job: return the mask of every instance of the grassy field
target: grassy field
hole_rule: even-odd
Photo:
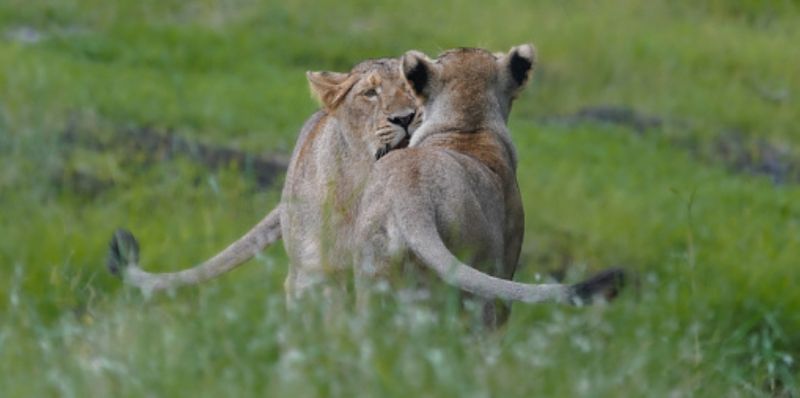
[[[0,3],[0,397],[75,396],[649,396],[800,396],[800,101],[800,6],[794,1],[709,0],[690,2],[616,0],[604,2],[502,0],[491,2],[324,2],[225,0],[48,0],[6,0]],[[298,312],[286,313],[282,287],[287,260],[280,244],[218,281],[147,300],[107,273],[103,262],[110,234],[118,225],[130,228],[140,238],[144,265],[153,270],[177,270],[208,257],[244,232],[278,202],[281,180],[260,185],[246,164],[210,165],[187,150],[170,157],[168,148],[132,145],[141,129],[253,154],[289,154],[302,121],[315,109],[303,75],[306,70],[345,70],[364,58],[399,55],[412,47],[433,55],[452,46],[480,46],[499,51],[524,42],[536,43],[541,62],[530,87],[515,105],[509,124],[520,155],[519,178],[526,211],[526,234],[518,280],[533,282],[559,273],[572,282],[610,265],[622,266],[638,274],[638,282],[611,305],[588,308],[516,305],[508,327],[489,335],[470,330],[448,293],[436,307],[389,300],[372,314],[334,313],[313,299]],[[593,119],[576,112],[584,108],[617,110]],[[649,117],[648,128],[631,128],[632,119]]]

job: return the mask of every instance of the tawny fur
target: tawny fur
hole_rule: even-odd
[[[291,159],[280,204],[246,234],[210,259],[189,269],[170,273],[149,273],[138,265],[138,244],[128,231],[118,231],[112,240],[108,263],[111,270],[122,277],[127,284],[141,288],[147,294],[157,291],[195,284],[214,278],[244,263],[266,247],[283,237],[291,263],[286,285],[288,296],[293,297],[319,277],[318,272],[333,263],[322,261],[326,237],[349,234],[352,217],[350,207],[360,195],[361,184],[375,160],[401,144],[420,123],[421,112],[417,112],[417,103],[399,71],[399,62],[395,59],[366,60],[354,67],[349,73],[311,72],[307,74],[312,93],[320,102],[323,108],[308,119],[301,130]],[[413,117],[398,125],[398,119],[409,115]]]
[[[325,110],[318,115],[319,121],[302,133],[295,150],[302,155],[295,156],[289,167],[282,197],[283,211],[281,216],[284,244],[291,261],[285,287],[289,301],[294,301],[319,282],[335,279],[351,266],[351,247],[356,243],[351,241],[356,214],[366,178],[384,146],[396,146],[419,125],[420,118],[416,99],[404,82],[397,60],[384,60],[379,64],[370,64],[365,76],[352,82],[343,76],[338,76],[339,84],[325,84],[335,93],[323,92],[312,82],[312,88],[324,102],[327,97],[330,102],[325,105]],[[407,130],[389,121],[404,115],[415,117]],[[389,137],[391,141],[374,144],[376,132],[378,137]],[[378,96],[366,96],[373,90]]]
[[[577,292],[574,286],[558,284],[524,284],[511,281],[517,266],[523,235],[523,210],[516,177],[516,153],[506,124],[512,101],[527,82],[535,59],[533,46],[522,44],[501,57],[480,49],[463,49],[448,51],[434,61],[413,50],[403,57],[402,67],[409,84],[421,98],[426,112],[425,121],[414,134],[409,148],[389,154],[371,170],[356,223],[355,260],[358,287],[367,285],[398,270],[430,269],[441,278],[483,302],[483,320],[489,326],[501,325],[508,317],[508,301],[539,302],[574,302],[591,297],[596,291]],[[417,266],[397,265],[398,259],[413,262]],[[452,253],[466,253],[459,259]],[[607,285],[591,287],[607,289]],[[359,291],[360,299],[366,293]]]

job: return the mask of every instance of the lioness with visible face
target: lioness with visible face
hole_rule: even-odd
[[[508,54],[495,55],[482,49],[460,49],[446,52],[433,61],[423,54],[412,50],[402,58],[402,72],[426,110],[426,119],[412,137],[409,148],[390,153],[371,169],[358,215],[354,247],[358,294],[360,302],[376,278],[386,277],[395,272],[415,267],[397,267],[398,260],[433,270],[440,278],[483,301],[483,322],[492,327],[504,322],[508,315],[508,305],[503,300],[517,300],[532,303],[549,301],[565,303],[588,300],[596,294],[610,295],[615,293],[622,276],[616,269],[579,285],[546,284],[532,285],[510,281],[517,267],[524,229],[524,215],[516,177],[517,155],[506,125],[512,102],[527,82],[535,61],[534,49],[530,44],[511,48]],[[452,253],[468,253],[460,260]]]
[[[286,288],[289,298],[295,298],[331,269],[340,269],[343,265],[337,259],[349,258],[336,255],[343,241],[327,244],[326,237],[352,235],[353,209],[361,192],[362,183],[375,161],[394,148],[407,145],[409,137],[422,120],[416,101],[400,72],[399,63],[396,59],[367,60],[354,67],[349,73],[309,72],[307,76],[312,92],[322,105],[322,109],[307,120],[300,133],[288,168],[281,203],[245,235],[209,260],[192,268],[172,273],[148,273],[138,266],[138,243],[127,230],[118,230],[112,239],[108,262],[110,270],[123,278],[126,283],[140,288],[146,293],[198,283],[215,277],[247,261],[282,236],[291,262]]]
[[[284,208],[281,218],[284,244],[291,261],[289,272],[285,284],[287,296],[290,300],[296,299],[318,282],[343,273],[351,264],[351,247],[358,242],[351,242],[356,211],[367,174],[379,158],[408,139],[420,120],[415,97],[403,80],[398,60],[380,60],[359,65],[349,74],[322,73],[309,75],[313,91],[321,99],[324,109],[314,127],[307,129],[295,149],[294,161],[290,164],[282,198]],[[303,161],[307,153],[313,153],[314,162]],[[380,140],[374,145],[376,133]]]

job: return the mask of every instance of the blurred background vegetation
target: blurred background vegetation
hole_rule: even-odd
[[[800,12],[797,1],[715,0],[672,2],[667,0],[434,2],[197,0],[3,0],[0,13],[0,396],[481,396],[798,396],[800,345],[800,72]],[[401,305],[367,316],[328,313],[321,303],[290,314],[284,310],[282,286],[287,261],[280,244],[220,280],[147,300],[109,275],[103,265],[107,242],[116,226],[128,226],[141,239],[144,265],[154,270],[177,270],[208,257],[244,232],[277,203],[282,180],[281,161],[290,152],[302,121],[314,111],[303,74],[307,70],[346,70],[362,59],[398,55],[411,48],[432,54],[457,46],[480,46],[500,52],[525,41],[537,45],[540,62],[531,85],[515,105],[509,125],[520,154],[519,178],[526,211],[526,234],[519,280],[530,282],[558,277],[571,282],[609,265],[623,266],[637,273],[639,281],[612,305],[582,309],[517,305],[507,329],[490,335],[472,332],[459,320],[458,309]]]

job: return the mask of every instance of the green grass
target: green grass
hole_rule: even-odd
[[[800,13],[796,2],[719,1],[677,2],[621,0],[603,3],[505,0],[492,3],[429,3],[323,2],[313,7],[296,0],[273,5],[252,0],[183,2],[179,1],[9,0],[0,7],[0,396],[588,396],[797,396],[800,354],[800,185],[775,185],[766,177],[735,173],[713,156],[697,157],[676,142],[692,142],[705,149],[724,131],[735,131],[800,153],[798,94],[800,90]],[[448,292],[437,305],[425,307],[390,300],[372,314],[339,313],[312,299],[294,314],[285,311],[282,286],[287,260],[280,244],[235,272],[207,284],[147,300],[109,275],[103,265],[108,238],[116,226],[127,226],[141,239],[143,263],[153,270],[176,270],[206,258],[240,235],[277,203],[280,189],[259,190],[249,174],[233,167],[214,171],[183,156],[155,163],[126,147],[99,148],[62,139],[67,129],[106,143],[129,127],[151,126],[210,144],[229,146],[254,153],[291,151],[300,124],[315,109],[304,79],[305,70],[345,70],[363,58],[399,55],[411,47],[434,54],[455,46],[481,46],[500,51],[523,42],[534,42],[541,59],[532,84],[514,106],[510,124],[520,157],[519,179],[526,210],[526,233],[519,281],[533,281],[562,268],[571,282],[607,266],[620,265],[638,274],[638,282],[612,305],[584,309],[517,305],[506,329],[489,335],[469,330]],[[548,117],[602,104],[625,105],[675,122],[640,135],[622,128],[592,125],[565,127],[541,122]],[[93,189],[76,183],[75,174],[103,183]]]

